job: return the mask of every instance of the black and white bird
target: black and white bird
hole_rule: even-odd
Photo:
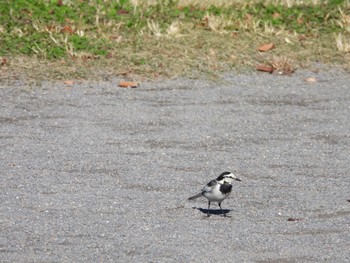
[[[193,200],[202,196],[208,199],[208,208],[207,215],[209,218],[210,214],[209,215],[210,206],[211,202],[217,202],[222,212],[222,209],[221,204],[224,199],[228,197],[232,190],[232,184],[234,180],[238,181],[242,181],[240,179],[236,177],[233,173],[229,172],[224,172],[220,174],[218,178],[211,181],[202,188],[201,193],[198,194],[189,198],[189,200]],[[226,214],[223,215],[226,216]]]

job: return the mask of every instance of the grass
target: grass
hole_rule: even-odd
[[[3,0],[0,6],[0,72],[3,80],[13,80],[18,78],[39,80],[46,79],[56,80],[65,79],[107,79],[114,76],[123,76],[130,79],[152,79],[162,77],[191,76],[200,74],[211,75],[230,70],[245,70],[254,69],[259,64],[263,63],[283,68],[283,62],[295,68],[308,67],[314,62],[318,62],[350,68],[350,1],[334,0],[327,1],[267,0],[256,1],[182,0],[155,0],[151,1],[125,0],[113,1],[93,0],[87,1],[55,0]],[[263,54],[256,50],[260,45],[271,42],[275,44],[276,48]]]

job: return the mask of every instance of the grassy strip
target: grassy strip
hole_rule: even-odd
[[[3,0],[0,10],[0,56],[2,60],[0,70],[3,78],[10,79],[21,77],[37,79],[55,79],[84,78],[99,79],[119,75],[124,75],[129,78],[143,78],[172,77],[197,73],[212,74],[233,69],[253,68],[260,63],[275,65],[286,63],[293,67],[305,67],[311,62],[318,62],[343,65],[348,68],[350,64],[350,5],[348,1],[335,0],[306,5],[291,0],[284,3],[280,1],[233,1],[222,5],[185,0],[181,1],[162,0],[152,1],[123,0],[115,1],[89,0],[85,1]],[[274,50],[264,53],[257,52],[257,46],[270,41],[277,46]]]

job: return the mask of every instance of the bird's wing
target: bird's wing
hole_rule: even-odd
[[[219,183],[215,180],[213,180],[211,181],[206,185],[202,188],[202,193],[207,192],[211,192],[213,187]]]
[[[213,180],[209,182],[206,186],[212,187],[213,186],[217,184],[218,184],[217,180]]]

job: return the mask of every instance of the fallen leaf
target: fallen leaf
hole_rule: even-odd
[[[129,14],[129,11],[123,9],[119,9],[121,10],[118,10],[117,14],[120,15]]]
[[[136,88],[138,87],[138,83],[137,82],[127,81],[122,81],[119,83],[119,87],[126,88],[130,87],[132,88]]]
[[[267,72],[269,73],[273,73],[273,69],[274,70],[272,66],[263,64],[256,66],[256,69],[259,71]]]
[[[307,39],[306,35],[302,34],[298,36],[299,41],[302,41]]]
[[[203,23],[202,21],[201,25],[207,28],[209,25],[209,20],[207,16],[206,15],[203,19]]]
[[[53,32],[56,30],[56,26],[52,25],[48,25],[48,27],[47,25],[45,29],[48,31]]]
[[[0,62],[1,66],[5,66],[7,63],[7,59],[3,57],[1,60],[1,64]]]
[[[235,38],[236,37],[238,36],[238,31],[233,31],[231,34],[231,36]]]
[[[267,43],[269,44],[264,44],[259,47],[258,50],[262,52],[265,52],[275,48],[275,47],[274,43]]]
[[[300,221],[303,219],[297,218],[288,218],[287,221]]]
[[[252,15],[248,13],[247,13],[244,18],[245,22],[247,22],[249,24],[252,22],[254,17],[252,16],[254,15]]]
[[[122,36],[120,35],[113,35],[109,37],[111,38],[110,39],[115,41],[119,43],[120,42],[122,41]]]
[[[72,22],[69,18],[65,18],[65,21],[67,24],[71,24]]]
[[[60,31],[61,33],[65,33],[72,34],[73,33],[73,29],[69,26],[64,26]]]
[[[273,13],[272,17],[275,19],[282,17],[281,16],[278,12],[274,12],[276,13]]]
[[[108,52],[106,56],[107,59],[111,59],[113,56],[111,52]]]
[[[32,11],[31,11],[28,9],[25,8],[20,10],[21,13],[25,13],[29,16],[31,17],[32,15]]]
[[[58,0],[57,5],[58,6],[63,6],[63,1],[62,0]]]
[[[65,80],[63,83],[66,85],[73,85],[74,83],[74,81],[70,80]]]
[[[317,82],[316,78],[310,77],[303,80],[307,81],[305,82],[313,83]]]

